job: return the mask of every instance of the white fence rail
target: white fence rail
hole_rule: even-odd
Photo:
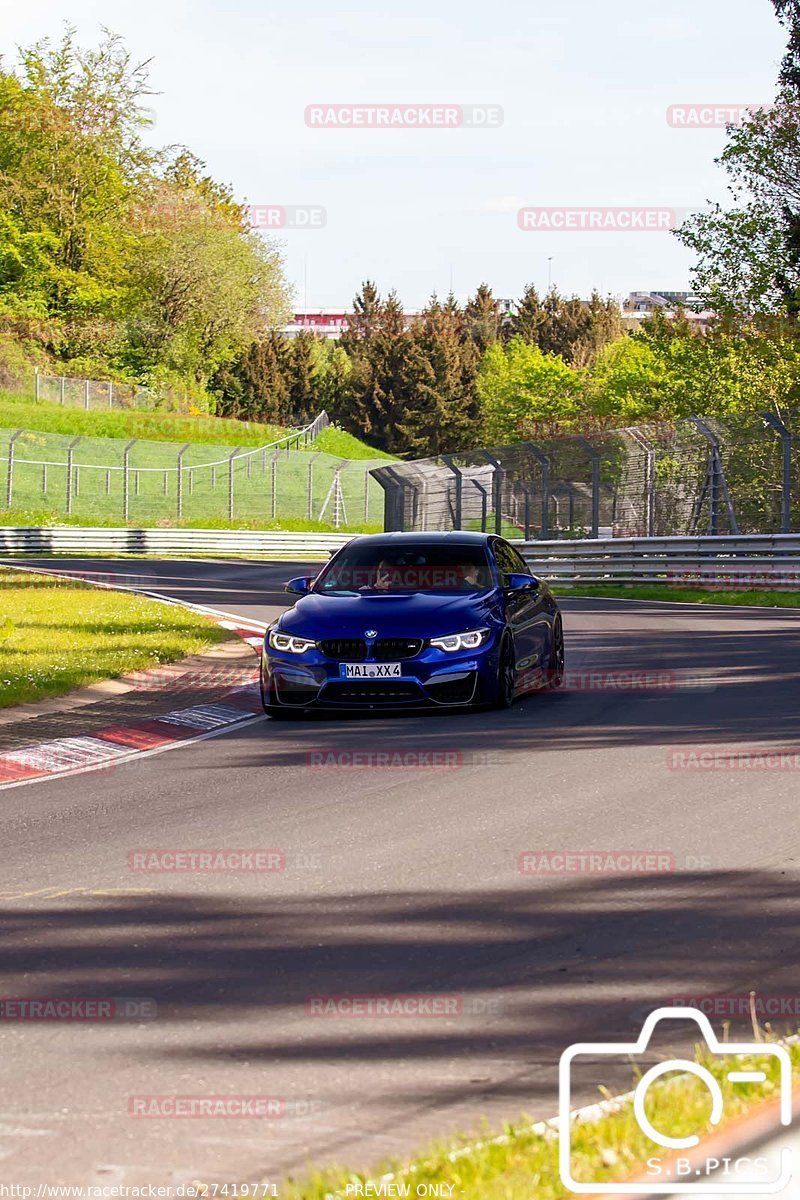
[[[767,587],[800,590],[800,534],[742,536],[645,538],[516,542],[518,547],[534,571],[550,582],[562,584],[621,583],[662,583],[737,588]],[[62,526],[38,528],[0,528],[0,555],[102,554],[121,555],[254,555],[280,559],[324,557],[348,542],[350,534],[235,530],[95,528]]]

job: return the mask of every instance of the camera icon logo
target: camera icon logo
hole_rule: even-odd
[[[581,1057],[621,1059],[646,1053],[657,1025],[664,1020],[694,1021],[710,1052],[724,1063],[725,1076],[730,1084],[767,1084],[767,1074],[759,1070],[744,1070],[736,1060],[741,1056],[773,1057],[779,1068],[779,1125],[791,1125],[791,1060],[787,1048],[773,1043],[720,1043],[705,1013],[686,1007],[663,1007],[648,1016],[636,1043],[575,1043],[564,1051],[559,1062],[559,1165],[561,1181],[572,1193],[587,1195],[674,1195],[684,1193],[703,1195],[771,1195],[783,1190],[791,1179],[791,1149],[781,1148],[779,1178],[761,1178],[766,1169],[766,1159],[725,1159],[725,1170],[720,1174],[721,1159],[703,1159],[701,1153],[681,1158],[678,1153],[694,1150],[700,1143],[699,1136],[674,1137],[653,1125],[644,1107],[649,1087],[667,1073],[691,1074],[703,1081],[711,1097],[710,1123],[716,1127],[723,1118],[724,1098],[718,1081],[706,1067],[687,1059],[671,1058],[650,1067],[640,1078],[633,1096],[633,1112],[640,1129],[654,1146],[668,1152],[667,1158],[648,1158],[648,1177],[637,1181],[575,1179],[573,1171],[571,1081],[574,1061]],[[743,1180],[742,1173],[752,1176]]]

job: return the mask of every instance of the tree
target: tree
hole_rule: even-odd
[[[570,298],[562,297],[556,289],[551,289],[542,302],[535,287],[529,285],[526,289],[511,323],[512,334],[548,353],[557,354],[574,366],[585,366],[593,362],[602,348],[623,335],[622,317],[617,302],[609,297],[604,301],[595,290],[589,301],[585,302],[574,296]]]
[[[525,287],[522,297],[511,319],[511,335],[519,337],[528,344],[539,345],[541,327],[547,319],[543,305],[535,286],[530,284]]]
[[[583,402],[584,378],[582,373],[570,367],[558,355],[548,354],[514,336],[507,346],[495,345],[488,349],[482,363],[478,379],[478,392],[483,404],[484,416],[483,438],[491,444],[507,443],[531,435],[531,430],[538,425],[562,426],[566,433],[580,419],[585,410]]]
[[[202,163],[185,149],[155,151],[145,146],[141,133],[151,120],[142,102],[149,94],[146,63],[135,63],[119,37],[107,32],[97,48],[80,48],[70,27],[55,47],[45,39],[22,51],[18,72],[0,68],[0,309],[10,311],[33,307],[64,328],[51,347],[68,360],[91,344],[82,330],[107,322],[118,330],[104,346],[108,370],[152,383],[174,376],[201,389],[213,374],[288,316],[288,297],[279,252],[251,229],[229,188],[212,180]]]
[[[281,424],[287,420],[290,408],[287,359],[287,341],[272,330],[267,337],[251,344],[234,362],[222,364],[211,381],[211,387],[217,397],[217,413],[222,416]]]
[[[292,424],[302,426],[308,424],[317,414],[314,410],[317,403],[314,396],[315,384],[314,379],[317,361],[317,339],[307,331],[302,331],[290,341],[287,357],[286,379],[288,388],[289,418]]]
[[[789,31],[789,45],[781,68],[777,100],[771,109],[754,113],[740,128],[729,128],[727,145],[717,162],[725,169],[734,206],[726,210],[716,203],[708,213],[695,214],[676,232],[680,240],[696,252],[699,260],[694,273],[694,287],[711,307],[724,314],[783,313],[795,320],[800,312],[800,5],[797,0],[772,0],[778,17]]]
[[[411,355],[411,340],[397,295],[392,291],[384,302],[371,282],[367,281],[354,301],[352,316],[348,318],[348,329],[342,340],[343,347],[349,356],[351,364],[339,419],[345,429],[365,438],[378,448],[396,453],[402,451],[402,436],[398,424],[411,402],[409,362]]]
[[[490,287],[482,282],[473,297],[466,302],[463,314],[463,338],[473,343],[480,355],[500,338],[502,319]]]
[[[789,30],[789,41],[787,49],[781,68],[779,79],[781,85],[800,95],[800,0],[772,0],[778,19]]]
[[[410,365],[412,384],[412,400],[407,413],[399,426],[406,452],[418,456],[424,456],[462,449],[474,444],[476,430],[480,424],[480,403],[475,387],[474,373],[467,368],[461,336],[462,316],[452,294],[443,306],[434,295],[411,331],[412,351]]]

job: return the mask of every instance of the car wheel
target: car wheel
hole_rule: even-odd
[[[547,673],[546,687],[550,690],[557,690],[563,686],[565,671],[565,651],[562,619],[559,614],[554,621],[551,655]]]
[[[501,647],[498,665],[498,669],[495,700],[495,707],[502,709],[510,708],[514,700],[516,677],[515,658],[511,639],[506,636]]]

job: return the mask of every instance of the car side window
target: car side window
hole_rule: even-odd
[[[500,572],[505,575],[514,573],[531,575],[530,569],[522,557],[514,548],[504,541],[496,541],[494,545],[494,555]]]

